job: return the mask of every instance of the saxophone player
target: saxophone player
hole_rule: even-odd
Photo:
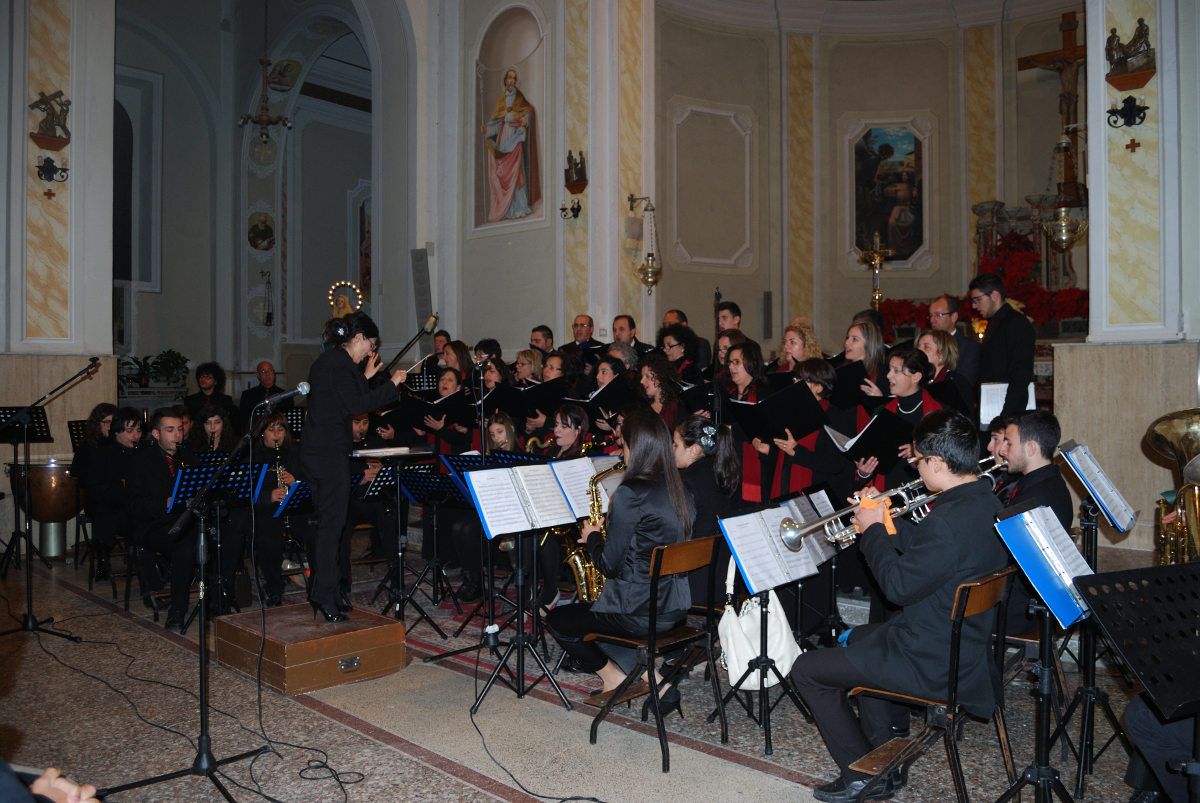
[[[597,601],[559,606],[548,614],[547,626],[569,657],[568,669],[598,674],[606,691],[614,689],[625,679],[625,670],[594,643],[582,640],[590,632],[645,636],[649,627],[649,585],[646,580],[654,547],[680,542],[690,536],[695,506],[674,462],[671,435],[661,417],[646,408],[629,412],[622,423],[624,478],[612,495],[606,535],[602,537],[598,525],[582,524],[580,541],[606,580]],[[692,599],[685,575],[666,577],[659,583],[659,633],[678,626],[686,617]],[[665,685],[660,698],[664,716],[679,705],[679,689]]]

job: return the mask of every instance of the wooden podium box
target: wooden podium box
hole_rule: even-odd
[[[389,674],[405,667],[405,629],[402,621],[361,610],[351,611],[348,621],[333,624],[314,620],[309,605],[285,605],[265,610],[265,642],[263,646],[262,677],[264,685],[283,694],[293,695]],[[215,658],[221,664],[253,678],[256,674],[261,626],[259,610],[218,617],[214,621]]]

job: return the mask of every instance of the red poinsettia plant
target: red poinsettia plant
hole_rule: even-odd
[[[1030,237],[1016,232],[1010,232],[999,240],[993,254],[980,260],[979,273],[994,273],[1001,277],[1007,297],[1015,302],[1017,307],[1037,325],[1072,318],[1086,318],[1088,314],[1088,293],[1077,286],[1053,292],[1037,282],[1040,272],[1040,260]],[[920,329],[928,327],[928,304],[904,299],[885,299],[881,304],[880,311],[891,330],[913,326]],[[972,309],[967,298],[961,298],[960,303],[960,318],[967,321],[971,318]]]

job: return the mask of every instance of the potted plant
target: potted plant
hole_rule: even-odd
[[[125,355],[119,359],[119,371],[123,384],[127,387],[147,387],[154,372],[154,357],[149,355],[141,358],[131,355]]]
[[[174,387],[185,385],[188,371],[188,360],[184,355],[173,349],[165,349],[156,356],[153,361],[153,375],[155,379],[166,385]]]

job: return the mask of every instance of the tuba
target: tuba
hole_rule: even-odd
[[[1180,472],[1183,484],[1177,489],[1173,505],[1162,499],[1158,504],[1159,531],[1155,539],[1154,565],[1168,565],[1185,563],[1200,557],[1200,408],[1189,408],[1164,415],[1155,420],[1149,427],[1149,444],[1160,455],[1175,462]]]
[[[604,577],[596,567],[582,544],[574,543],[568,545],[568,550],[563,562],[570,567],[576,581],[578,598],[582,602],[595,602],[603,589]],[[586,520],[589,524],[602,527],[600,536],[604,537],[600,491],[600,483],[609,475],[625,471],[625,462],[619,461],[613,465],[597,473],[590,478],[588,483],[589,515]]]

